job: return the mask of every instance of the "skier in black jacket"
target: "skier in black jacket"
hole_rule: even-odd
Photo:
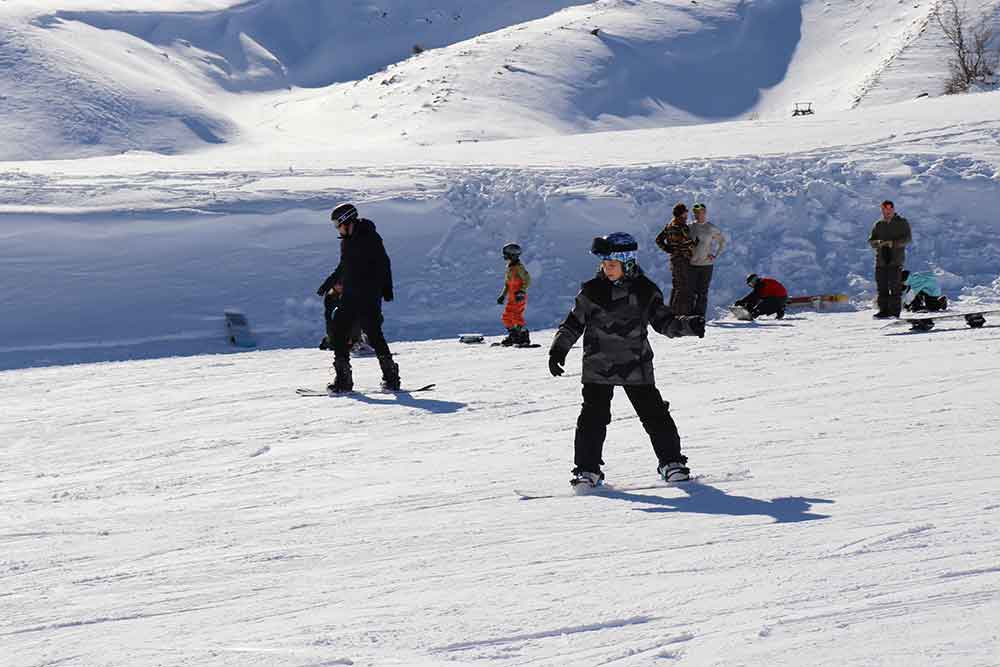
[[[575,454],[572,484],[593,487],[603,484],[603,447],[611,417],[611,403],[615,386],[623,387],[651,441],[659,462],[658,473],[667,483],[688,480],[690,473],[675,423],[655,384],[652,349],[648,341],[648,327],[668,337],[689,336],[704,337],[705,324],[702,316],[677,316],[664,304],[661,290],[644,275],[636,260],[637,242],[630,234],[620,232],[594,239],[591,252],[602,259],[598,275],[582,285],[574,307],[559,328],[550,348],[549,371],[555,377],[562,376],[567,355],[578,339],[583,336],[583,406],[577,422],[574,446]]]
[[[382,301],[392,301],[394,296],[390,260],[373,222],[359,217],[356,207],[348,203],[338,205],[332,212],[331,219],[339,231],[341,240],[341,256],[339,265],[316,292],[323,297],[335,283],[342,283],[344,287],[340,303],[334,316],[335,381],[327,387],[330,392],[348,392],[354,388],[350,360],[350,333],[358,321],[376,353],[382,372],[382,385],[384,389],[397,390],[401,387],[398,366],[392,359],[392,355],[382,331]]]

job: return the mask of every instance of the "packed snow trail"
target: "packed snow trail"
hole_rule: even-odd
[[[702,340],[653,338],[658,385],[671,405],[694,473],[732,480],[598,496],[521,502],[512,489],[564,489],[568,482],[579,397],[579,349],[571,351],[564,379],[548,377],[545,350],[502,350],[442,341],[396,344],[404,384],[439,383],[432,393],[302,400],[293,389],[326,381],[330,355],[309,349],[0,372],[0,583],[0,633],[6,667],[46,664],[213,665],[450,665],[681,664],[856,665],[877,663],[992,665],[1000,660],[996,620],[1000,614],[1000,414],[997,390],[1000,327],[951,328],[920,334],[883,330],[863,313],[789,315],[784,321],[720,322]],[[604,457],[610,483],[655,483],[655,461],[643,430],[619,391]],[[356,383],[377,386],[376,360],[355,360]]]

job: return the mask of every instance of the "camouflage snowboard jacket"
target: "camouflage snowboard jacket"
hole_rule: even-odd
[[[649,325],[658,332],[671,337],[685,335],[684,318],[676,318],[664,303],[662,292],[653,282],[643,275],[613,283],[600,272],[596,277],[583,284],[572,310],[560,326],[551,346],[549,354],[563,360],[579,338],[583,336],[583,365],[582,382],[615,385],[654,385],[653,354],[647,336]]]

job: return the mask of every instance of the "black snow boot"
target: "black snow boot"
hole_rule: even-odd
[[[517,337],[516,344],[522,346],[526,346],[530,345],[530,339],[529,330],[525,327],[517,327]]]
[[[349,356],[345,357],[337,356],[334,361],[335,377],[335,381],[327,386],[327,390],[332,393],[343,393],[353,391],[353,381],[351,365]]]
[[[393,391],[398,391],[401,386],[398,364],[392,361],[392,355],[387,355],[383,356],[379,356],[378,359],[382,373],[382,389]]]
[[[517,336],[518,336],[516,328],[508,329],[508,334],[505,338],[500,341],[500,345],[505,346],[514,346],[517,342]]]

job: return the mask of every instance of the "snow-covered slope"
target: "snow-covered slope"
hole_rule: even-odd
[[[449,341],[398,345],[404,383],[439,382],[436,391],[395,397],[373,393],[332,399],[297,397],[294,388],[325,384],[329,357],[317,351],[286,351],[0,372],[0,582],[0,629],[4,667],[50,664],[236,666],[563,665],[994,665],[1000,662],[1000,500],[997,327],[894,335],[862,314],[791,316],[784,322],[711,326],[705,340],[653,338],[657,376],[701,484],[577,498],[567,495],[573,433],[579,402],[579,349],[571,352],[566,379],[548,377],[544,350],[475,349]],[[605,456],[608,479],[621,484],[655,484],[654,461],[646,436],[623,395],[617,396]],[[358,360],[354,369],[359,388],[377,386],[376,361]],[[519,501],[513,489],[566,494],[554,499]]]

